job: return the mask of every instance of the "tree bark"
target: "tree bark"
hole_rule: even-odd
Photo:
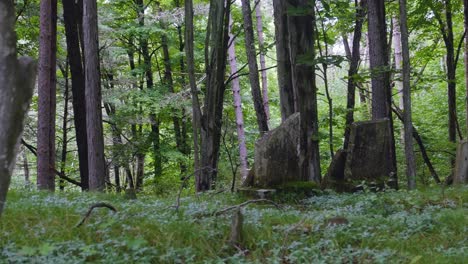
[[[103,191],[105,187],[105,178],[106,172],[105,167],[103,130],[101,104],[100,69],[99,61],[98,38],[98,29],[97,4],[96,0],[83,0],[84,16],[83,21],[85,69],[86,99],[88,152],[89,178],[89,189],[92,191]]]
[[[356,14],[354,31],[353,40],[353,44],[352,51],[350,51],[350,64],[348,72],[347,95],[347,107],[345,128],[343,149],[346,151],[348,148],[349,140],[351,129],[351,125],[354,121],[355,96],[356,90],[357,85],[355,75],[357,77],[360,58],[360,45],[362,33],[362,28],[366,13],[367,13],[367,0],[360,0],[359,6],[356,0]],[[347,43],[346,39],[344,42]]]
[[[29,164],[27,156],[26,148],[23,148],[23,165],[24,173],[25,185],[28,186],[30,185],[30,175]]]
[[[267,119],[267,123],[269,122],[270,118],[269,100],[268,91],[268,84],[266,66],[265,54],[266,52],[264,44],[264,35],[263,30],[262,11],[261,13],[262,5],[262,1],[258,0],[258,2],[255,9],[256,13],[257,29],[258,38],[260,53],[260,64],[262,88],[263,103],[264,109]]]
[[[38,85],[38,131],[37,135],[38,149],[37,151],[38,155],[37,164],[38,168],[37,183],[39,189],[54,191],[55,187],[55,174],[53,170],[55,169],[55,134],[56,72],[55,66],[56,64],[56,28],[57,4],[55,0],[47,0],[41,1],[40,8],[40,37],[39,60]]]
[[[308,10],[307,14],[291,16],[289,18],[289,25],[291,60],[291,65],[293,65],[293,71],[296,75],[293,79],[293,84],[298,92],[298,103],[300,115],[300,135],[299,166],[303,180],[314,181],[318,183],[321,181],[319,147],[318,124],[317,95],[317,90],[315,82],[315,70],[313,65],[304,63],[300,61],[300,57],[306,57],[311,59],[315,58],[314,41],[315,1],[301,0],[287,0],[288,7],[293,9]]]
[[[240,93],[240,85],[239,78],[235,77],[232,81],[232,88],[234,105],[236,120],[237,133],[239,148],[240,171],[241,179],[242,183],[247,179],[248,171],[247,151],[245,137],[244,125],[244,121],[242,109],[242,99]],[[232,32],[232,17],[231,20],[229,30],[229,46],[228,50],[230,69],[232,76],[238,71],[237,66],[237,62],[235,50],[235,38]]]
[[[198,192],[212,189],[216,180],[220,146],[221,129],[224,95],[226,86],[224,82],[226,67],[228,43],[229,39],[228,33],[230,10],[230,1],[225,1],[211,0],[209,13],[207,33],[206,37],[205,56],[206,89],[203,115],[201,121],[201,168],[202,172],[196,182],[196,188]]]
[[[289,31],[287,10],[286,5],[286,1],[280,0],[273,0],[276,44],[277,69],[278,83],[280,95],[280,101],[282,121],[286,120],[291,115],[297,111],[295,104],[296,96],[293,89],[291,65],[289,45]]]
[[[82,42],[79,32],[81,31],[81,20],[82,12],[80,4],[81,2],[75,3],[70,0],[62,0],[67,50],[67,56],[70,66],[72,86],[72,95],[73,116],[78,152],[80,179],[83,192],[89,189],[88,164],[88,150],[86,124],[85,82],[83,66],[83,59],[80,46],[80,42]]]
[[[385,15],[385,4],[384,0],[377,0],[373,1],[369,1],[368,6],[369,54],[371,75],[372,99],[372,119],[375,120],[386,118],[390,119],[390,130],[392,134],[389,154],[393,164],[394,175],[393,179],[395,186],[391,186],[397,189],[397,174],[394,134],[393,125],[393,121],[391,113],[391,90],[389,76],[388,54]]]
[[[249,71],[249,77],[251,89],[252,96],[257,119],[258,128],[261,135],[268,131],[268,118],[266,114],[263,102],[259,78],[258,68],[256,56],[255,42],[254,38],[252,17],[251,15],[252,11],[250,5],[250,0],[241,0],[242,6],[242,11],[244,22],[243,24],[245,33],[245,43],[246,53],[248,61]]]
[[[468,34],[465,33],[464,54],[465,74],[465,97],[466,125],[466,130],[468,135]],[[464,26],[465,32],[468,32],[468,0],[463,0],[464,8]]]
[[[14,2],[10,0],[0,0],[0,31],[0,114],[0,145],[0,215],[2,214],[11,178],[11,174],[14,167],[16,157],[23,128],[23,121],[28,108],[34,86],[36,71],[35,66],[32,60],[27,58],[23,58],[17,59],[16,46],[16,35],[14,29],[15,17],[14,6]]]
[[[185,0],[185,47],[185,51],[187,59],[187,66],[192,102],[192,126],[193,134],[194,156],[194,169],[195,183],[198,191],[199,182],[201,177],[201,168],[200,151],[199,147],[200,145],[201,123],[201,117],[202,117],[195,76],[194,44],[193,6],[193,0]]]
[[[408,189],[412,190],[416,188],[416,168],[413,145],[412,136],[413,132],[411,108],[410,72],[410,61],[409,52],[407,20],[406,0],[400,0],[399,3],[401,36],[402,54],[402,62],[403,92],[404,118],[404,138],[405,148],[406,166],[406,170],[408,185]]]
[[[68,135],[68,117],[69,111],[68,113],[69,95],[69,79],[68,75],[69,69],[67,62],[65,68],[60,66],[60,69],[65,80],[64,101],[63,115],[62,126],[62,145],[61,154],[60,173],[65,175],[66,163],[67,159]],[[65,182],[62,178],[59,181],[59,188],[63,191],[65,187]]]

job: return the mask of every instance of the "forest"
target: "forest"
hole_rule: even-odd
[[[0,0],[0,263],[467,263],[468,253],[468,0],[61,0]]]

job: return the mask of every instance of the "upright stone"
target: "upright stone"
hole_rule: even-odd
[[[266,133],[263,137],[256,142],[254,158],[255,160],[254,164],[253,187],[270,188],[290,182],[302,181],[298,164],[299,164],[298,156],[299,146],[300,114],[296,113],[287,118],[279,127]]]
[[[454,185],[455,184],[464,184],[468,183],[468,176],[467,178],[468,172],[468,141],[464,140],[459,143],[457,147],[457,151],[455,167],[455,172],[453,180]]]
[[[391,179],[396,172],[391,159],[391,138],[392,134],[390,130],[390,123],[388,119],[382,119],[380,120],[357,122],[353,123],[351,127],[350,142],[345,164],[344,177],[346,182],[351,183],[355,186],[363,181],[370,185],[382,187],[386,184],[393,186]]]

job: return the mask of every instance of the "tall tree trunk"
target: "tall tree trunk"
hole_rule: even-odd
[[[346,150],[348,149],[350,133],[351,131],[351,125],[354,121],[355,96],[357,83],[356,82],[355,75],[357,77],[360,58],[360,45],[362,33],[362,28],[366,13],[367,13],[367,0],[361,0],[359,4],[357,0],[355,2],[356,12],[355,25],[354,29],[353,42],[352,53],[350,50],[350,64],[348,72],[347,94],[346,119],[345,128],[343,149]]]
[[[403,87],[404,89],[403,80],[403,75],[402,68],[403,64],[402,47],[401,31],[400,27],[400,23],[397,16],[392,18],[393,30],[393,47],[394,51],[395,69],[396,73],[394,75],[394,82],[399,94],[399,108],[404,110],[403,95]],[[405,139],[404,131],[404,127],[402,127],[400,132],[401,134],[401,140],[404,144],[404,137]]]
[[[295,65],[293,71],[296,75],[293,79],[293,84],[298,92],[298,101],[300,116],[300,143],[299,164],[303,179],[319,183],[321,181],[319,149],[317,95],[317,90],[315,82],[315,69],[311,64],[301,63],[299,58],[306,57],[311,59],[315,57],[314,42],[315,1],[303,0],[288,0],[288,8],[307,10],[307,14],[291,16],[289,18],[289,26],[291,57],[291,65]]]
[[[55,187],[55,123],[56,71],[55,67],[56,63],[56,28],[57,4],[55,0],[46,0],[41,2],[40,7],[40,44],[39,55],[38,92],[39,96],[38,103],[38,134],[37,132],[38,155],[37,164],[38,168],[37,183],[39,189],[54,191]]]
[[[63,115],[62,126],[62,144],[61,155],[60,172],[63,176],[65,174],[66,162],[67,158],[68,136],[68,115],[69,93],[69,79],[68,75],[69,69],[67,61],[65,68],[60,66],[60,69],[65,80],[64,101]],[[62,178],[59,181],[59,188],[63,191],[65,187],[65,182]]]
[[[464,54],[465,74],[465,95],[466,115],[466,132],[468,136],[468,33],[465,33],[464,48]],[[465,32],[468,32],[468,0],[463,0],[464,6],[464,26]]]
[[[84,16],[83,21],[85,69],[86,99],[88,151],[89,179],[89,189],[93,191],[103,191],[105,187],[105,177],[106,173],[104,155],[104,146],[101,101],[100,72],[98,43],[97,4],[96,0],[84,0]]]
[[[260,68],[261,72],[262,88],[263,104],[265,113],[267,118],[267,123],[270,119],[269,99],[268,92],[268,84],[266,66],[265,54],[266,52],[264,42],[263,24],[262,19],[262,14],[261,10],[262,4],[260,0],[259,0],[257,4],[255,9],[256,13],[257,29],[258,38],[260,53]]]
[[[391,141],[388,158],[392,160],[392,171],[395,172],[392,177],[394,188],[397,188],[397,178],[396,173],[397,169],[396,164],[395,145],[393,133],[393,121],[391,111],[391,94],[388,56],[385,15],[385,4],[384,0],[368,1],[368,8],[369,52],[371,76],[372,96],[372,119],[375,120],[386,118],[390,121]]]
[[[201,117],[202,117],[196,82],[195,75],[194,45],[193,4],[193,0],[185,0],[185,41],[186,45],[185,50],[187,61],[188,75],[189,79],[192,102],[192,126],[193,134],[194,156],[194,174],[196,183],[196,187],[198,191],[199,182],[201,177],[200,145],[201,123]]]
[[[412,137],[413,132],[411,108],[410,72],[410,62],[408,38],[407,17],[406,0],[400,0],[399,2],[401,35],[402,55],[403,63],[402,67],[403,71],[402,73],[403,81],[403,94],[404,116],[404,136],[406,164],[406,170],[408,185],[408,189],[412,190],[416,188],[416,168]]]
[[[332,158],[334,155],[333,132],[333,99],[331,98],[329,86],[328,73],[328,66],[327,62],[323,62],[321,71],[325,89],[325,93],[328,106],[328,125],[329,139],[328,141],[330,157]],[[322,57],[328,58],[329,54],[328,47],[328,35],[325,27],[324,20],[321,16],[320,18],[320,27],[323,39],[324,47],[324,52],[322,49],[320,42],[320,34],[318,32],[316,41],[317,41],[317,46],[319,51],[319,55]],[[317,24],[315,22],[315,28],[317,32],[319,31]],[[320,15],[320,13],[317,14]]]
[[[80,46],[80,42],[82,42],[79,32],[81,32],[82,11],[81,6],[82,2],[74,3],[74,1],[66,0],[62,0],[63,8],[63,12],[68,59],[70,67],[72,86],[72,95],[73,115],[78,152],[80,179],[82,190],[84,191],[89,189],[88,164],[88,150],[86,124],[85,82],[83,66],[83,59]]]
[[[268,131],[268,118],[266,114],[261,93],[259,77],[254,38],[253,25],[251,13],[252,13],[249,0],[241,0],[242,6],[242,10],[244,21],[243,25],[245,33],[245,41],[246,53],[248,61],[249,71],[249,77],[253,101],[256,114],[258,127],[260,134],[262,134]]]
[[[240,93],[240,87],[239,78],[237,77],[232,80],[232,89],[236,120],[237,133],[239,148],[240,171],[242,183],[246,180],[248,173],[247,148],[246,147],[244,127],[244,121],[242,109],[242,101]],[[229,46],[228,50],[230,69],[232,75],[238,71],[237,66],[237,62],[235,50],[235,36],[231,33],[232,27],[232,17],[231,19],[229,30]]]
[[[456,143],[456,128],[457,124],[456,105],[456,71],[455,58],[454,39],[453,30],[452,13],[452,9],[451,0],[446,0],[445,3],[446,26],[447,34],[446,38],[444,38],[446,46],[446,50],[447,54],[446,59],[447,71],[448,93],[449,129],[449,141]]]
[[[199,176],[196,187],[197,191],[204,191],[209,190],[213,187],[216,180],[219,155],[223,104],[224,100],[224,94],[226,86],[224,80],[226,67],[228,43],[229,39],[228,33],[230,10],[230,1],[225,1],[211,0],[209,13],[207,35],[205,41],[205,62],[206,84],[205,102],[203,116],[201,122],[201,166],[202,172]]]
[[[0,215],[2,214],[11,178],[11,174],[14,167],[16,157],[23,128],[23,121],[28,108],[34,86],[36,71],[34,63],[31,59],[25,58],[17,59],[16,46],[16,35],[14,29],[15,14],[14,7],[14,2],[10,0],[4,1],[0,1],[0,31],[0,114],[0,145]]]
[[[280,99],[281,113],[283,121],[298,110],[295,107],[296,96],[293,89],[290,53],[289,46],[289,35],[288,18],[286,5],[286,1],[282,0],[273,0],[275,27],[276,48],[278,87],[279,85]]]

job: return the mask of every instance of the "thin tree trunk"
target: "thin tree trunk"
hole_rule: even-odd
[[[96,0],[84,0],[84,16],[83,20],[85,69],[86,96],[88,151],[89,179],[89,189],[92,191],[103,191],[105,187],[105,175],[106,171],[105,167],[103,129],[102,119],[101,102],[100,71],[98,43],[97,4]]]
[[[252,11],[250,5],[250,0],[241,0],[242,6],[242,12],[244,20],[243,24],[245,33],[245,43],[246,53],[248,61],[249,71],[249,77],[253,101],[256,114],[258,127],[260,134],[263,134],[268,131],[268,118],[266,114],[263,102],[259,78],[258,68],[256,56],[255,43],[253,29],[253,24],[251,15]]]
[[[404,89],[403,80],[403,75],[402,68],[403,64],[402,49],[402,42],[400,28],[400,23],[397,16],[392,18],[393,24],[393,43],[394,53],[395,67],[394,82],[399,94],[399,108],[404,110],[403,95],[403,87]],[[404,127],[402,127],[400,132],[401,134],[401,140],[404,144]]]
[[[465,70],[465,95],[466,115],[466,132],[468,136],[468,34],[466,33],[465,34],[464,58]],[[465,32],[467,32],[468,32],[468,0],[463,0],[464,6],[464,24]]]
[[[258,39],[260,51],[260,65],[262,85],[262,89],[263,103],[264,109],[267,119],[267,123],[269,122],[270,118],[269,100],[268,91],[268,84],[266,67],[265,52],[266,52],[264,44],[263,24],[262,19],[262,11],[261,13],[262,5],[260,0],[259,0],[257,4],[255,9],[256,13],[257,29]]]
[[[201,166],[199,144],[200,140],[201,124],[201,110],[199,101],[195,75],[194,45],[194,36],[193,13],[193,0],[185,0],[185,42],[186,44],[185,51],[187,59],[188,76],[189,78],[192,101],[192,126],[193,134],[194,156],[194,173],[196,184],[198,190],[199,183],[201,176]]]
[[[412,135],[418,145],[424,162],[427,166],[432,176],[436,183],[441,183],[440,179],[431,162],[424,145],[422,139],[414,125],[412,125],[412,129],[413,135]],[[404,120],[402,110],[395,108],[397,107],[392,107],[392,110],[400,121],[404,122]]]
[[[317,93],[315,81],[315,70],[313,65],[298,62],[300,57],[305,56],[311,59],[315,57],[314,42],[315,1],[304,0],[294,1],[288,1],[288,7],[296,9],[308,10],[307,14],[291,16],[289,18],[289,25],[291,57],[291,65],[295,65],[293,71],[296,75],[293,79],[293,84],[298,92],[298,104],[301,117],[300,124],[300,139],[299,164],[303,180],[313,181],[318,183],[321,181],[318,130],[318,122]]]
[[[26,148],[23,147],[23,166],[24,172],[25,184],[26,186],[30,186],[31,182],[30,181],[30,173],[28,160],[27,155]]]
[[[34,86],[36,71],[34,63],[31,59],[25,58],[17,59],[16,46],[16,35],[14,29],[15,14],[13,1],[0,1],[0,42],[0,135],[0,215],[2,214],[11,178],[11,174],[14,167],[16,157],[23,128],[23,121],[28,108]]]
[[[412,190],[416,188],[416,168],[412,137],[413,132],[412,130],[411,101],[410,78],[410,61],[409,52],[407,20],[406,0],[401,0],[399,1],[401,36],[403,72],[402,74],[403,80],[403,94],[404,116],[404,139],[405,147],[406,167],[406,171],[408,183],[408,189]]]
[[[68,115],[69,93],[69,79],[68,74],[69,70],[68,63],[67,61],[65,68],[59,67],[65,80],[64,101],[63,117],[62,124],[62,145],[61,154],[60,173],[65,174],[66,163],[67,157],[68,135]],[[65,182],[62,178],[59,181],[59,188],[63,191],[65,187]]]
[[[237,77],[232,80],[232,89],[236,120],[237,133],[239,148],[240,171],[241,177],[241,181],[243,182],[246,180],[248,173],[247,148],[246,147],[244,127],[244,121],[242,109],[242,101],[240,93],[240,87],[239,78]],[[229,30],[229,39],[230,37],[228,52],[231,75],[233,75],[238,71],[237,66],[237,62],[235,50],[235,38],[231,31],[232,29],[232,17],[231,20]]]
[[[328,123],[329,141],[328,139],[330,157],[332,158],[334,156],[333,133],[333,99],[331,98],[329,86],[328,75],[328,66],[325,61],[322,65],[323,83],[324,81],[326,100],[327,98],[328,110]],[[320,56],[327,58],[328,56],[328,47],[327,38],[328,40],[327,34],[323,20],[323,18],[320,18],[321,31],[325,48],[324,53],[320,44],[320,34],[317,34],[317,45],[319,52]],[[318,27],[316,22],[315,27],[318,32]]]
[[[72,82],[72,97],[73,113],[76,138],[76,143],[78,150],[79,167],[82,190],[84,191],[89,189],[88,164],[88,150],[86,124],[85,82],[83,66],[83,59],[80,46],[81,38],[79,32],[81,32],[81,16],[82,12],[81,7],[82,2],[74,3],[74,1],[66,0],[62,0],[67,50],[67,57],[69,62]]]
[[[273,0],[275,27],[276,50],[277,64],[277,73],[280,98],[281,113],[283,121],[297,111],[294,103],[296,96],[294,92],[292,81],[292,75],[290,54],[289,45],[289,35],[288,18],[286,5],[286,1],[282,0]]]
[[[37,169],[38,167],[37,184],[39,189],[54,191],[55,187],[55,175],[53,171],[55,167],[55,102],[56,80],[55,76],[56,28],[56,4],[55,0],[47,0],[41,2],[40,9],[40,37],[38,87],[38,129],[37,138],[38,150]]]
[[[355,1],[356,11],[355,25],[354,29],[353,42],[352,53],[350,50],[350,64],[348,72],[347,95],[347,107],[345,128],[343,149],[346,151],[348,148],[351,129],[351,125],[354,121],[355,96],[356,90],[357,85],[355,76],[358,74],[358,70],[360,58],[360,45],[362,33],[362,28],[365,17],[367,10],[367,0],[361,0],[358,5],[358,1]],[[345,44],[347,42],[344,38]]]

